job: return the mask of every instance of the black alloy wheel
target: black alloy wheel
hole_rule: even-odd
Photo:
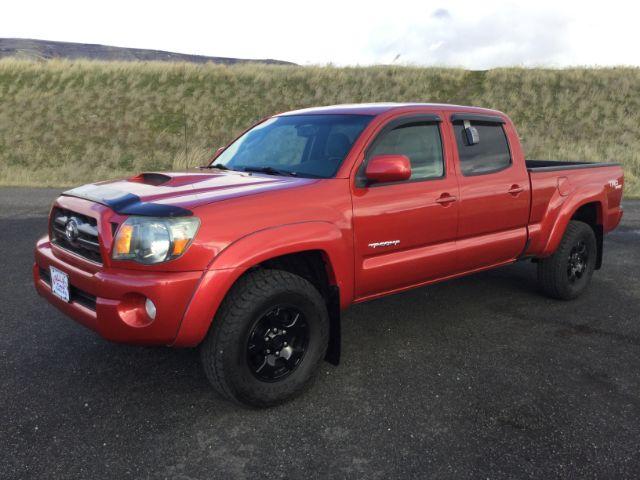
[[[588,267],[589,253],[585,241],[580,241],[574,246],[573,246],[570,252],[568,260],[567,271],[568,280],[570,283],[574,283],[583,277]]]
[[[309,341],[309,328],[302,311],[290,305],[278,305],[271,308],[263,315],[257,319],[250,331],[247,341],[247,361],[252,374],[261,381],[268,382],[275,382],[284,379],[296,369],[304,357]]]

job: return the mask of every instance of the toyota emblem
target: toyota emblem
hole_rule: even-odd
[[[65,235],[67,240],[71,243],[75,243],[79,237],[78,226],[76,219],[72,218],[66,223],[65,230]]]

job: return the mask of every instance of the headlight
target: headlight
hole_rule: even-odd
[[[113,260],[130,260],[145,264],[152,264],[164,262],[178,257],[186,251],[195,236],[200,224],[199,218],[194,217],[172,218],[164,218],[131,216],[120,225],[115,238],[112,256]]]

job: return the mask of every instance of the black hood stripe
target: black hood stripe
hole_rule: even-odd
[[[138,196],[134,194],[113,189],[105,186],[89,184],[70,190],[63,192],[62,195],[75,197],[92,201],[107,206],[119,214],[130,215],[167,217],[189,216],[193,215],[191,211],[180,207],[169,205],[144,202]]]

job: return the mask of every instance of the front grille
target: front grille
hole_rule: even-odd
[[[96,310],[96,296],[90,294],[72,285],[69,285],[69,292],[70,302],[77,303],[85,307],[94,311]],[[48,285],[51,286],[51,282],[50,271],[41,267],[39,269],[40,278]]]
[[[64,249],[97,263],[102,263],[97,225],[96,219],[88,216],[60,208],[56,207],[52,213],[50,229],[52,243]]]

